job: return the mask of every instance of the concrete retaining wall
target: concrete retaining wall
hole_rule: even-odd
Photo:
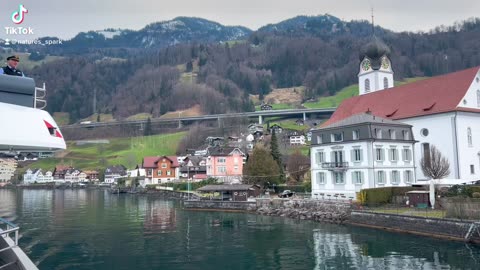
[[[192,209],[213,210],[225,210],[246,211],[254,211],[256,208],[256,203],[254,202],[229,201],[224,201],[202,200],[188,200],[184,202],[184,207],[188,209]]]
[[[399,232],[403,232],[427,236],[431,237],[449,239],[463,241],[472,223],[449,219],[428,219],[419,217],[405,216],[390,214],[367,213],[367,212],[352,211],[349,219],[347,223],[352,225],[356,225]],[[480,236],[476,232],[471,239],[471,242],[480,243]]]
[[[199,199],[199,198],[196,194],[192,193],[174,191],[166,190],[148,190],[147,189],[146,194],[158,196],[162,198],[169,199],[183,199],[181,200],[190,199]]]

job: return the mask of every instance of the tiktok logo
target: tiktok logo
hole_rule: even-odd
[[[23,21],[25,17],[24,14],[29,12],[28,11],[23,5],[24,4],[20,4],[19,6],[19,10],[14,12],[13,12],[11,17],[12,21],[16,24],[21,24]]]

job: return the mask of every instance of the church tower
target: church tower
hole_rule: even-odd
[[[373,92],[383,90],[394,86],[393,71],[391,66],[391,62],[389,58],[390,50],[384,43],[375,36],[373,36],[372,41],[367,44],[361,49],[360,56],[360,65],[358,77],[359,79],[359,95],[367,94]]]

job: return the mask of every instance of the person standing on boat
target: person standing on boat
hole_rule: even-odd
[[[25,77],[24,73],[18,69],[17,68],[18,64],[20,60],[18,56],[14,55],[15,56],[11,56],[7,57],[7,66],[4,67],[0,69],[0,74],[8,75]]]

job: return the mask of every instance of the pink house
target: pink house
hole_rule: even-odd
[[[243,164],[245,155],[239,148],[231,147],[217,147],[208,147],[207,156],[207,160],[206,164],[207,170],[207,176],[219,179],[220,181],[228,183],[241,182],[243,173]]]

